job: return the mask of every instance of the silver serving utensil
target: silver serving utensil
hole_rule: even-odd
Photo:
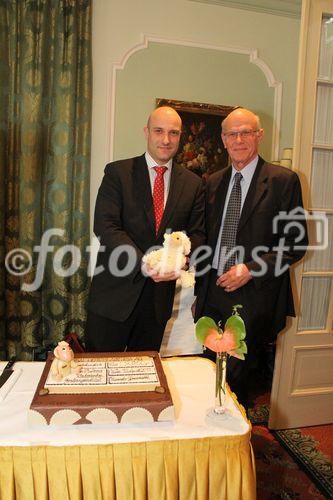
[[[12,357],[8,362],[2,372],[0,376],[0,387],[1,387],[5,384],[8,379],[12,374],[14,371],[12,368],[16,360],[16,357]]]

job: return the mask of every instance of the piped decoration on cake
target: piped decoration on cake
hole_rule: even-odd
[[[139,407],[135,407],[128,409],[123,415],[121,419],[121,423],[134,423],[153,422],[154,420],[153,415],[147,410],[143,408]]]
[[[64,410],[60,410],[53,414],[50,420],[50,425],[71,425],[81,419],[81,417],[79,413],[73,410],[69,409],[62,409]]]
[[[96,408],[88,413],[86,417],[86,421],[87,420],[94,424],[116,424],[118,423],[118,419],[116,414],[111,410],[106,408]]]
[[[169,421],[174,420],[175,416],[174,408],[173,406],[169,406],[161,411],[158,418],[158,421]]]
[[[30,409],[28,412],[28,421],[30,425],[36,426],[47,426],[48,424],[46,419],[40,412]]]

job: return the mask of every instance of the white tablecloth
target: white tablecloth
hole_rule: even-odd
[[[61,446],[85,444],[121,443],[173,439],[201,438],[212,436],[243,435],[249,432],[249,424],[246,420],[229,394],[227,400],[227,406],[231,414],[224,422],[222,427],[216,427],[206,422],[206,410],[214,405],[215,371],[215,364],[203,358],[173,358],[162,361],[174,402],[176,413],[176,418],[174,422],[159,422],[143,424],[93,425],[89,424],[57,427],[53,426],[43,427],[29,427],[27,420],[27,412],[45,363],[20,362],[15,364],[14,369],[21,369],[22,373],[4,400],[0,404],[0,446],[29,446],[44,445]],[[0,370],[4,368],[5,363],[0,363]]]

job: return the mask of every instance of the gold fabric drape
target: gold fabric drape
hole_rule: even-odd
[[[31,359],[35,348],[52,346],[66,334],[73,331],[82,336],[85,317],[85,305],[89,279],[86,272],[88,259],[86,248],[89,243],[89,194],[91,98],[91,0],[12,0],[8,2],[0,2],[0,78],[1,82],[0,135],[0,360],[15,355],[20,359]],[[38,247],[47,230],[51,231],[49,244],[44,267]],[[75,244],[77,270],[74,274],[66,276],[66,271],[73,261],[67,245]],[[39,270],[42,274],[41,283],[22,291],[22,283],[33,284]],[[26,252],[18,259],[7,259],[11,252],[19,248]],[[62,273],[54,270],[55,254],[60,262]],[[52,234],[53,229],[58,230],[58,235]],[[77,257],[79,250],[81,259]]]
[[[105,500],[143,500],[147,499],[172,500],[254,500],[256,496],[255,468],[249,433],[242,436],[230,436],[166,441],[61,447],[0,447],[0,499],[5,500],[43,500],[48,499],[79,500],[83,498]]]

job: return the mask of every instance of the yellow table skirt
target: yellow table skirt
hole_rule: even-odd
[[[24,447],[0,447],[0,500],[6,500],[84,500],[145,500],[218,500],[222,499],[235,500],[251,500],[256,498],[255,466],[249,433],[244,435],[202,438],[102,445],[87,445],[62,447],[48,446]]]

